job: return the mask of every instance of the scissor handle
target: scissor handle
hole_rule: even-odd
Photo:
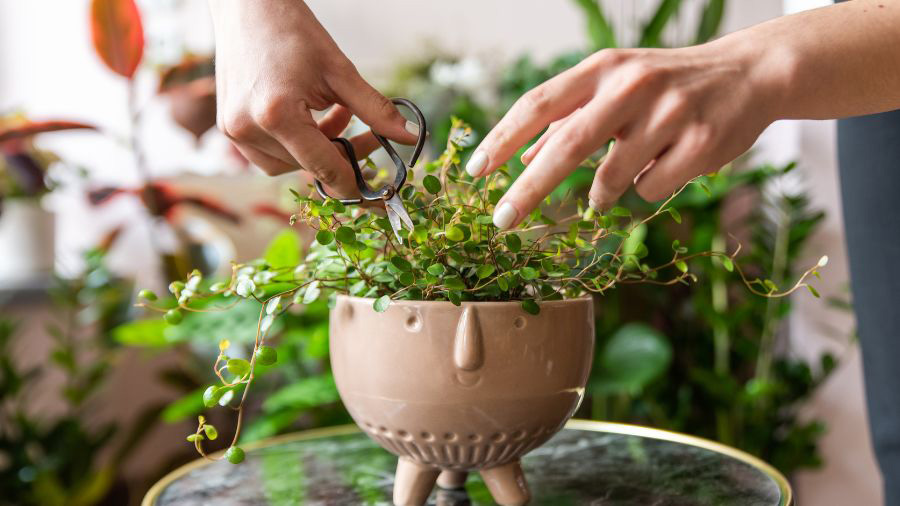
[[[427,134],[427,128],[424,116],[420,109],[410,100],[398,97],[392,99],[392,103],[406,107],[415,115],[419,131],[418,139],[407,166],[388,139],[375,132],[373,134],[391,158],[397,170],[393,185],[386,184],[376,190],[371,188],[363,177],[352,143],[344,138],[333,138],[332,142],[339,142],[343,147],[350,161],[361,196],[361,198],[355,198],[337,199],[344,204],[360,204],[363,200],[370,201],[384,200],[394,195],[405,183],[407,175],[407,168],[413,167],[417,161],[423,148]],[[314,185],[321,198],[330,198],[320,181],[316,178]]]

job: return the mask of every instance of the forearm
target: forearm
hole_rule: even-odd
[[[774,96],[770,97],[775,119],[826,119],[875,113],[900,108],[900,0],[854,0],[847,2],[780,18],[737,32],[712,43],[724,51],[733,51],[753,61],[748,67],[751,78],[763,81]]]

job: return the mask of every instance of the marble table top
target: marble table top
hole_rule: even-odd
[[[791,491],[785,479],[770,466],[744,453],[710,441],[674,433],[627,425],[573,420],[550,441],[525,456],[521,462],[533,495],[531,505],[676,506],[791,506]],[[242,465],[200,460],[176,470],[153,487],[144,499],[143,506],[220,506],[390,504],[396,459],[351,425],[291,434],[244,447],[248,456]],[[494,504],[478,473],[471,473],[465,490],[449,491],[435,488],[428,503],[441,506]]]

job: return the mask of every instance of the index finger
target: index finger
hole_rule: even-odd
[[[615,120],[620,116],[623,107],[619,101],[608,101],[596,99],[573,114],[546,142],[525,170],[513,184],[495,208],[492,221],[499,229],[508,229],[516,225],[548,195],[583,161],[613,136],[620,126]]]
[[[519,99],[499,122],[487,135],[473,154],[466,166],[466,171],[473,177],[480,177],[488,174],[511,158],[519,148],[551,123],[567,116],[589,99],[593,91],[589,85],[591,75],[585,66],[579,65],[556,76],[528,92]]]
[[[329,193],[336,198],[351,198],[360,196],[353,171],[348,161],[341,153],[338,146],[326,137],[309,116],[308,120],[304,118],[287,130],[290,134],[277,134],[276,138],[299,163],[305,169],[309,171],[324,185],[334,191]]]

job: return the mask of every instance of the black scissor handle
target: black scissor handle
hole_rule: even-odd
[[[403,98],[393,98],[392,103],[406,107],[414,114],[419,128],[419,135],[413,152],[408,163],[404,162],[388,139],[375,132],[373,134],[391,158],[397,170],[393,185],[386,184],[376,190],[371,188],[363,177],[352,143],[344,138],[335,138],[331,141],[340,143],[345,151],[352,167],[361,198],[336,199],[345,204],[360,204],[363,200],[370,201],[375,201],[389,198],[405,184],[408,169],[414,166],[422,152],[427,134],[427,128],[424,116],[420,109],[410,100]],[[331,198],[325,191],[320,181],[316,178],[314,185],[321,198]]]

